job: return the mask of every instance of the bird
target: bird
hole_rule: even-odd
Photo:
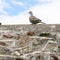
[[[30,23],[34,24],[34,25],[38,23],[44,23],[44,24],[46,23],[42,22],[43,21],[33,15],[32,11],[29,11],[30,17],[29,15],[29,19]]]

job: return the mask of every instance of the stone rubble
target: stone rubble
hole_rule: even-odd
[[[59,42],[60,37],[59,39],[60,33],[60,25],[57,24],[53,25],[55,24],[45,24],[47,25],[43,24],[38,24],[36,25],[0,25],[0,58],[1,56],[0,60],[5,60],[3,59],[8,60],[19,60],[20,57],[20,60],[21,60],[21,57],[23,57],[22,60],[26,59],[27,60],[40,60],[38,59],[45,60],[53,60],[50,58],[53,58],[49,55],[52,53],[53,55],[53,53],[58,55],[59,56],[58,52],[59,54],[60,52],[59,53],[60,45],[58,44],[60,41]],[[51,28],[51,26],[55,25],[53,26],[55,26],[55,28]],[[39,58],[39,55],[41,57],[42,55],[43,58]],[[6,46],[2,44],[4,44],[5,42]],[[4,57],[6,58],[1,58]],[[38,56],[37,54],[38,52]],[[35,52],[37,53],[34,53]]]

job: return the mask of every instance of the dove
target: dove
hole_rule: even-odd
[[[29,15],[29,19],[30,23],[35,24],[39,23],[43,23],[45,22],[41,22],[43,21],[33,15],[32,11],[29,11],[30,17]]]

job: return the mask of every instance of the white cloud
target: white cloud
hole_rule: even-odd
[[[40,2],[50,2],[52,0],[37,0]]]
[[[49,23],[60,23],[60,2],[59,4],[60,0],[53,0],[51,3],[42,5],[37,5],[33,7],[32,7],[28,10],[32,10],[35,16],[36,16],[44,21],[44,22]]]
[[[18,5],[23,6],[25,4],[23,2],[19,2],[15,0],[12,0],[12,2],[14,5]]]
[[[0,0],[0,12],[4,14],[9,14],[5,11],[4,10],[5,6],[6,7],[10,8],[10,5],[3,0]]]
[[[5,7],[10,7],[9,3],[5,2],[5,0],[0,0],[0,6]]]
[[[29,22],[28,18],[28,14],[25,12],[22,13],[16,16],[6,16],[4,15],[0,16],[0,22],[2,22],[2,24],[28,24]]]
[[[4,11],[2,6],[0,6],[0,12],[4,14],[9,14],[5,11]]]

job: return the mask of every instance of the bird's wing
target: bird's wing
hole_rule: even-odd
[[[30,16],[29,19],[32,20],[40,20],[41,22],[41,20],[34,16]]]

